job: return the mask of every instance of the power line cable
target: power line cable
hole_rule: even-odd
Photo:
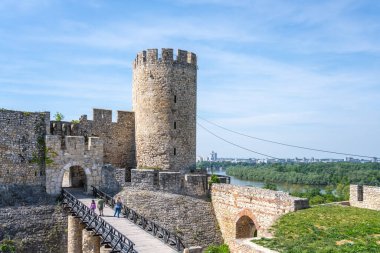
[[[275,159],[280,159],[273,156],[258,152],[254,150],[250,149],[244,147],[227,140],[215,134],[199,123],[197,123],[198,125],[199,126],[212,135],[232,145],[240,148],[253,153],[261,155],[267,157]]]
[[[197,116],[198,118],[207,122],[213,125],[230,132],[243,136],[253,139],[258,140],[265,142],[281,145],[285,146],[290,147],[308,150],[320,152],[335,154],[349,156],[359,157],[366,158],[371,158],[369,159],[375,158],[375,156],[371,156],[354,154],[339,152],[326,150],[313,148],[295,145],[283,143],[275,141],[265,139],[252,136],[245,134],[229,129],[217,124],[210,121],[199,116]]]

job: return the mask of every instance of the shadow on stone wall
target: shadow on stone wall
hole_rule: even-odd
[[[41,252],[67,253],[67,216],[55,198],[45,193],[45,187],[27,186],[22,185],[0,186],[0,245],[2,240],[13,240],[16,244],[16,252],[20,253]]]
[[[176,194],[159,191],[140,190],[132,187],[124,187],[123,191],[117,194],[122,197],[123,203],[140,214],[153,221],[159,224],[170,231],[175,233],[184,239],[186,246],[207,246],[213,244],[220,244],[222,241],[221,233],[216,220],[211,202],[197,198]]]

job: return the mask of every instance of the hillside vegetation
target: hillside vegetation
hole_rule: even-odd
[[[285,253],[314,252],[322,253],[347,252],[357,253],[361,252],[365,253],[380,252],[380,212],[371,210],[331,205],[329,206],[320,206],[287,214],[281,217],[272,228],[275,238],[271,239],[254,240],[253,242],[278,251]]]

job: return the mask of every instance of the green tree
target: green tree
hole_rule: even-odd
[[[64,115],[62,113],[58,112],[56,112],[55,116],[54,114],[55,121],[62,121],[64,119]]]
[[[349,200],[349,188],[350,186],[346,184],[340,183],[338,183],[336,189],[336,194],[340,201],[341,200]]]

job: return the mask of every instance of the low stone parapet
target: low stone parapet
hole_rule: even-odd
[[[380,187],[373,186],[359,185],[350,185],[350,199],[349,201],[351,206],[369,209],[376,210],[380,211]]]

